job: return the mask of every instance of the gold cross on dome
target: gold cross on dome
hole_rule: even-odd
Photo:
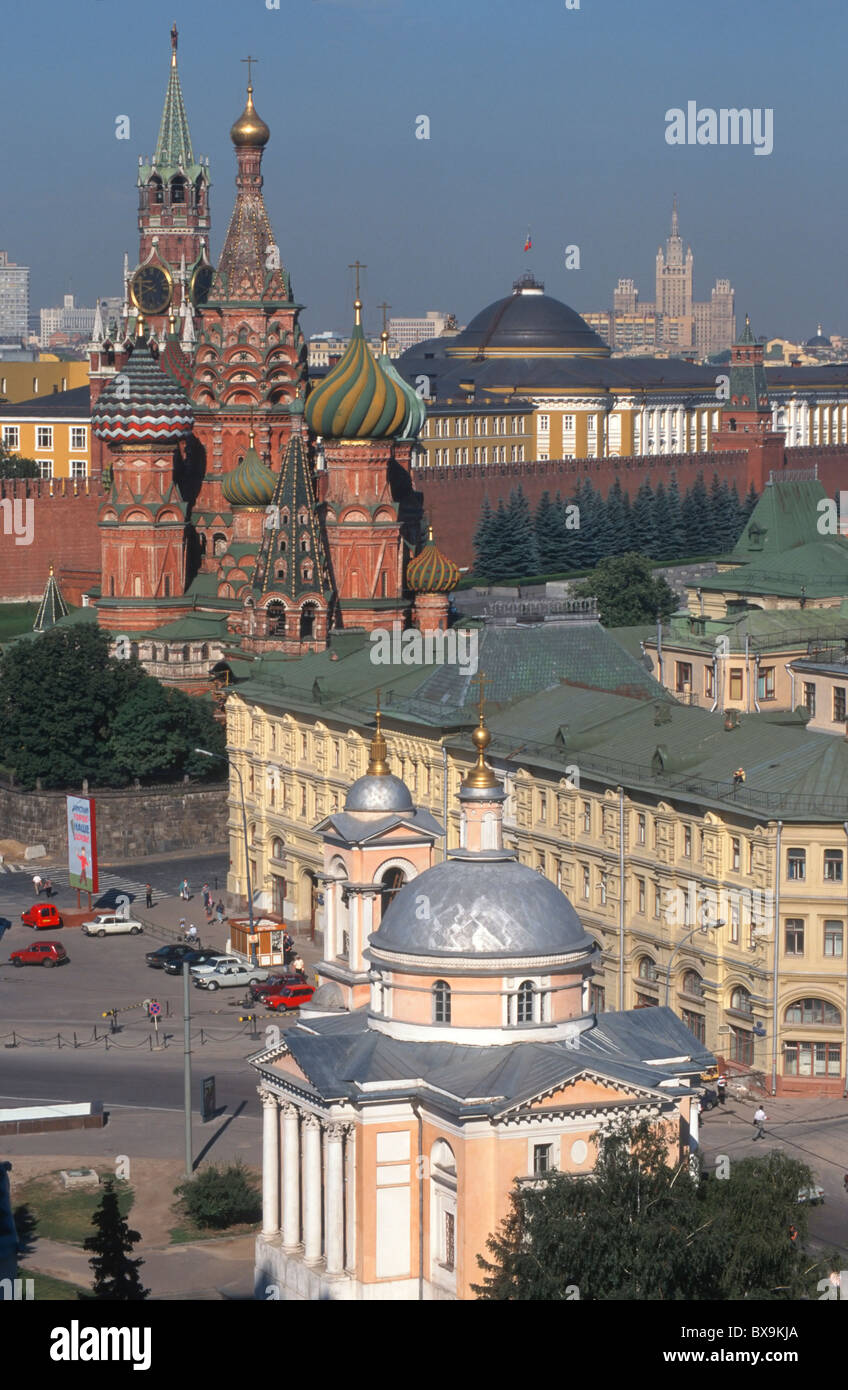
[[[248,86],[251,86],[252,80],[251,65],[258,62],[259,60],[251,56],[240,60],[248,64]]]
[[[479,699],[478,708],[481,718],[483,717],[485,698],[485,686],[492,683],[491,678],[486,677],[484,673],[480,672],[476,677],[472,679],[471,684],[479,686]]]
[[[387,328],[387,312],[393,307],[389,304],[385,302],[377,306],[382,311],[383,319],[383,331],[385,332]]]
[[[366,269],[367,265],[360,263],[358,260],[353,263],[349,264],[348,268],[355,270],[356,276],[356,299],[360,300],[360,271]]]

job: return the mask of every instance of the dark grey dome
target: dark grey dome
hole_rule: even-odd
[[[474,317],[462,333],[446,341],[445,350],[449,356],[470,348],[481,350],[511,350],[517,355],[535,350],[562,351],[571,354],[609,355],[609,348],[577,312],[565,304],[543,293],[543,286],[525,277],[517,282],[512,294],[489,305]]]
[[[399,778],[391,774],[375,775],[366,774],[355,781],[350,788],[345,803],[345,811],[354,811],[410,812],[414,809],[411,794],[405,783]]]
[[[817,333],[806,341],[805,346],[813,348],[820,347],[831,347],[832,345],[830,338],[822,333],[820,324]]]
[[[486,958],[559,955],[592,950],[593,944],[570,901],[543,875],[516,862],[512,857],[485,860],[453,858],[429,869],[400,888],[370,940],[376,948],[414,955],[476,956]]]
[[[307,1005],[302,1006],[305,1011],[312,1010],[344,1011],[345,1006],[341,990],[335,982],[325,981],[314,993]]]

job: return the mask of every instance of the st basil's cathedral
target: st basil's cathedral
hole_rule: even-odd
[[[263,196],[262,158],[271,132],[256,110],[250,77],[245,108],[230,130],[237,162],[235,204],[218,265],[209,258],[209,161],[194,155],[180,84],[174,27],[168,86],[155,154],[139,159],[139,262],[133,270],[125,259],[123,321],[104,326],[98,311],[90,351],[94,462],[111,488],[100,512],[102,578],[97,604],[99,624],[136,653],[150,673],[197,693],[224,683],[267,650],[292,656],[325,648],[332,629],[408,626],[412,609],[420,626],[444,628],[457,571],[429,539],[422,548],[423,495],[413,489],[409,470],[425,415],[424,403],[390,363],[386,331],[376,359],[365,340],[358,280],[351,340],[339,362],[309,391],[306,345],[291,282],[271,227]],[[421,593],[411,588],[409,560],[415,559]]]

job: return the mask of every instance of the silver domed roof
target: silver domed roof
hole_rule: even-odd
[[[395,775],[387,773],[376,775],[366,773],[353,783],[348,793],[345,803],[345,811],[411,812],[414,808],[411,794],[405,783]]]
[[[369,939],[378,949],[413,955],[473,956],[487,958],[560,955],[592,950],[594,946],[569,899],[542,875],[505,855],[501,858],[452,858],[429,869],[400,888],[384,915],[379,928]]]

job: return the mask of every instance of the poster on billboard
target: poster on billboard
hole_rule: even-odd
[[[68,864],[70,886],[91,893],[98,892],[98,875],[96,833],[95,802],[91,798],[67,796]]]

